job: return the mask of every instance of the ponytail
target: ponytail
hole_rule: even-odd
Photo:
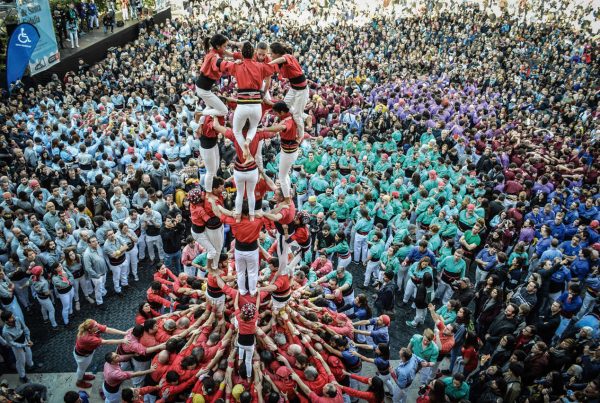
[[[291,54],[293,53],[293,49],[289,46],[284,45],[280,42],[275,42],[270,45],[271,52],[274,54],[278,55]]]
[[[254,48],[250,42],[244,42],[242,46],[242,50],[241,51],[243,58],[247,59],[251,59],[254,55]]]
[[[215,49],[220,47],[224,44],[230,40],[224,35],[220,34],[216,34],[211,37],[212,38],[205,37],[204,40],[204,46],[205,52],[208,52],[211,48]]]

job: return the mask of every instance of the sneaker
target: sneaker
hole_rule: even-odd
[[[80,311],[80,302],[78,301],[76,302],[75,303],[75,309],[76,311]]]
[[[106,398],[104,392],[103,393],[102,387],[100,387],[99,392],[100,395],[102,400],[105,400]]]
[[[91,304],[95,304],[95,300],[91,297],[89,296],[87,296],[85,297],[87,301]]]
[[[88,382],[85,382],[85,380],[80,380],[76,382],[76,385],[78,388],[87,389],[92,387],[92,384]]]
[[[85,374],[83,378],[84,381],[88,381],[93,380],[96,378],[94,375],[90,374]]]
[[[25,377],[20,377],[19,379],[21,383],[25,384],[29,382],[29,380],[27,376],[23,376]]]
[[[139,281],[139,277],[138,276],[134,276],[134,280],[135,282]]]
[[[414,327],[413,328],[417,327],[417,324],[413,321],[405,321],[405,324],[410,327]]]

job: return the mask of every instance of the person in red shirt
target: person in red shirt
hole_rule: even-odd
[[[219,177],[214,177],[211,191],[205,194],[203,206],[203,213],[202,217],[205,223],[205,230],[199,236],[197,240],[206,251],[207,255],[207,270],[218,270],[219,262],[219,257],[223,247],[224,241],[224,236],[222,223],[219,218],[214,213],[211,206],[211,200],[219,205],[223,205],[224,180]]]
[[[202,115],[208,115],[225,116],[227,113],[227,107],[211,90],[214,84],[221,78],[222,74],[220,67],[224,56],[233,56],[234,59],[239,59],[242,55],[229,53],[226,48],[230,41],[227,37],[221,34],[216,34],[209,38],[205,38],[204,42],[204,46],[206,54],[200,69],[200,75],[196,82],[198,96],[203,100],[206,105]]]
[[[250,214],[250,220],[254,220],[255,204],[255,189],[259,178],[257,165],[254,158],[257,152],[259,144],[263,139],[272,138],[274,134],[262,131],[250,138],[250,130],[247,131],[247,137],[240,140],[237,135],[234,135],[235,132],[215,122],[215,130],[223,135],[232,141],[236,150],[236,157],[234,165],[234,178],[237,189],[235,203],[236,220],[239,224],[243,202],[247,194],[248,207]]]
[[[291,374],[292,378],[297,384],[300,390],[307,396],[311,403],[343,403],[343,393],[339,385],[335,381],[335,379],[326,363],[324,363],[324,368],[327,373],[329,382],[322,387],[322,396],[319,395],[305,384],[298,374],[294,372]]]
[[[154,274],[153,279],[171,288],[173,287],[173,283],[178,280],[177,278],[168,267],[163,264],[158,269]]]
[[[302,210],[298,210],[295,217],[294,222],[294,233],[286,238],[287,243],[296,242],[300,248],[301,252],[302,259],[304,260],[306,252],[310,250],[311,243],[311,239],[308,225],[310,221],[310,217],[307,212]],[[284,235],[287,230],[284,227]]]
[[[272,179],[261,169],[262,165],[262,162],[260,162],[258,157],[261,149],[260,143],[258,149],[255,159],[256,163],[259,168],[259,179],[256,185],[254,193],[255,197],[255,208],[257,211],[262,210],[263,202],[264,197],[267,192],[276,190],[276,186]]]
[[[281,77],[289,79],[290,87],[284,98],[285,103],[290,106],[290,110],[297,125],[297,132],[299,136],[304,135],[304,110],[309,100],[309,95],[308,82],[298,61],[292,54],[293,50],[279,42],[275,42],[270,45],[271,55],[275,58],[269,63],[277,65]]]
[[[289,105],[281,101],[274,104],[273,111],[279,118],[281,122],[264,129],[268,132],[280,132],[281,148],[278,174],[283,194],[289,202],[291,199],[291,190],[290,171],[298,156],[298,152],[299,146],[304,136],[304,132],[299,136],[297,124],[291,115]]]
[[[125,342],[125,339],[106,340],[101,338],[99,334],[103,333],[124,336],[128,333],[102,325],[91,319],[87,319],[79,326],[73,354],[77,365],[76,380],[76,386],[84,389],[91,388],[93,384],[86,382],[95,379],[94,375],[85,373],[92,361],[95,350],[102,345],[117,345]]]
[[[294,232],[295,228],[294,220],[296,215],[296,208],[291,198],[286,198],[283,192],[283,189],[278,189],[275,193],[274,198],[277,204],[269,213],[263,213],[263,216],[273,221],[278,231],[277,243],[276,247],[279,263],[279,270],[284,271],[288,264],[289,246],[285,239],[285,233],[287,232],[288,236]]]
[[[260,305],[260,293],[256,293],[257,296],[255,304],[249,303],[244,304],[240,309],[239,304],[239,298],[240,294],[238,292],[234,302],[235,314],[235,324],[238,329],[238,364],[240,365],[243,360],[246,368],[246,375],[250,380],[252,372],[252,361],[255,349],[255,341],[257,330],[257,323],[259,318],[258,309]]]
[[[151,308],[157,311],[161,310],[163,308],[169,308],[172,306],[172,302],[165,297],[168,297],[174,300],[176,299],[176,296],[170,292],[169,288],[165,285],[157,281],[152,281],[151,288],[147,290],[147,302],[150,304]]]
[[[237,106],[234,113],[233,120],[233,132],[237,143],[244,148],[245,153],[247,153],[247,146],[254,138],[257,128],[262,116],[261,111],[262,95],[261,91],[264,79],[274,74],[277,69],[274,65],[258,62],[253,60],[254,54],[254,48],[250,42],[244,42],[242,46],[242,59],[241,63],[224,61],[220,64],[220,70],[228,73],[235,77],[237,84]],[[242,129],[247,121],[250,123],[245,139],[242,134]]]
[[[186,197],[190,204],[189,209],[190,207],[191,231],[191,235],[196,242],[199,242],[201,235],[205,230],[205,224],[204,218],[206,215],[204,208],[204,202],[205,196],[203,190],[198,187],[189,191]],[[208,171],[205,177],[205,184],[208,184]],[[210,184],[212,187],[212,182],[214,175],[210,176]],[[207,160],[203,156],[203,159]]]
[[[218,143],[218,134],[214,129],[213,124],[216,117],[210,116],[204,116],[198,131],[200,135],[200,154],[204,162],[206,172],[204,178],[204,185],[205,189],[212,189],[212,182],[217,172],[220,165],[220,157]],[[224,124],[225,120],[222,116],[218,116],[216,119],[219,123]]]

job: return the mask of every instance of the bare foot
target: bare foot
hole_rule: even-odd
[[[236,223],[240,223],[241,221],[241,215],[237,214],[236,213],[235,218]]]
[[[255,220],[255,216],[254,215],[250,215],[249,218],[250,221],[254,221]]]

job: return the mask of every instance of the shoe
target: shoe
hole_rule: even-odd
[[[20,377],[19,379],[21,383],[25,384],[29,382],[29,380],[27,376],[23,376],[25,377]]]
[[[139,281],[139,277],[138,276],[134,276],[134,280],[135,282]]]
[[[104,393],[101,387],[99,390],[99,393],[102,399],[105,400],[106,398]]]
[[[89,296],[87,296],[85,297],[87,301],[91,304],[95,304],[95,300]]]
[[[94,375],[90,374],[85,374],[83,378],[84,381],[88,381],[93,380],[96,378]]]
[[[26,370],[29,371],[33,371],[39,369],[41,369],[43,367],[43,363],[35,363],[31,366],[26,367]]]
[[[76,302],[75,303],[75,309],[76,311],[80,311],[80,302],[78,301]]]
[[[417,324],[413,321],[405,321],[405,324],[410,327],[416,328],[417,326]]]
[[[94,385],[90,384],[92,383],[86,382],[83,380],[79,380],[81,381],[77,381],[76,385],[78,388],[87,389],[92,387]],[[104,400],[104,397],[103,398]]]
[[[53,332],[54,331],[59,331],[59,327],[57,326],[51,328]]]

